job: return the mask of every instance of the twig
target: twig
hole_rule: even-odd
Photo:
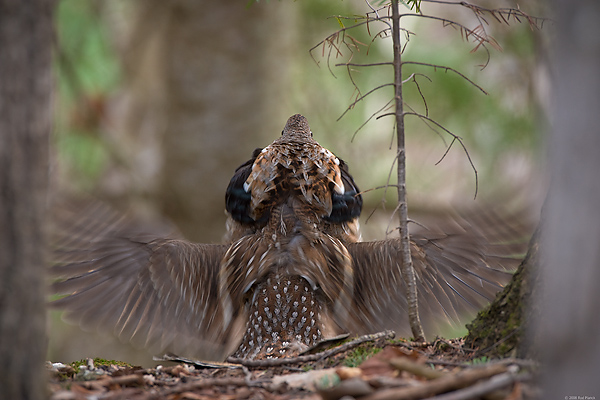
[[[400,371],[406,371],[410,373],[424,378],[430,380],[439,378],[447,374],[439,370],[432,369],[425,364],[419,363],[412,360],[407,357],[400,357],[389,360],[389,363],[396,369]]]
[[[395,100],[392,98],[383,106],[371,114],[364,123],[359,126],[359,127],[354,133],[351,139],[351,142],[353,142],[358,132],[374,117],[379,113],[384,110],[388,108],[390,104]]]
[[[362,336],[349,342],[329,350],[314,354],[295,357],[274,359],[252,360],[230,357],[226,360],[230,363],[239,364],[248,367],[269,367],[317,361],[348,350],[361,344],[366,342],[373,341],[383,338],[390,339],[395,336],[395,332],[387,330],[379,333]]]
[[[488,36],[482,24],[478,25],[478,27],[471,29],[455,21],[440,17],[424,14],[406,13],[408,14],[402,14],[401,17],[417,17],[441,21],[445,27],[449,26],[456,29],[460,30],[461,36],[464,40],[468,42],[471,36],[477,44],[470,52],[475,52],[482,46],[485,50],[487,55],[487,59],[482,69],[487,66],[491,58],[491,54],[485,43],[488,43],[497,49],[499,46],[493,37]],[[481,22],[480,16],[475,17]],[[479,34],[478,31],[482,31],[483,35]]]
[[[454,374],[449,374],[421,385],[417,386],[387,389],[378,391],[372,395],[363,397],[362,400],[401,400],[427,398],[440,393],[471,385],[475,382],[506,372],[507,367],[502,365],[492,365],[489,366],[461,371]]]
[[[398,225],[395,229],[390,229],[391,226],[396,215],[400,210],[400,204],[398,203],[397,202],[396,206],[392,212],[389,219],[388,225],[386,226],[386,230],[385,234],[387,239],[389,235],[396,231],[396,230],[400,231],[400,227]]]
[[[455,367],[461,367],[472,366],[469,364],[462,363],[456,362],[447,361],[439,360],[429,360],[425,363],[427,364],[434,365],[446,366]]]
[[[110,386],[117,385],[123,386],[142,385],[144,382],[143,376],[136,374],[132,374],[128,375],[112,377],[104,377],[100,376],[98,379],[90,381],[80,382],[73,382],[80,386],[96,390],[102,388],[106,388]]]
[[[368,64],[360,63],[353,63],[347,62],[349,63],[343,63],[335,64],[335,66],[350,66],[363,67],[380,66],[393,65],[393,63],[391,62],[387,62],[367,63]]]
[[[426,120],[436,125],[454,138],[441,158],[436,164],[436,165],[440,163],[445,157],[448,153],[454,142],[458,142],[463,149],[468,160],[475,175],[475,192],[474,196],[476,199],[478,192],[478,172],[464,143],[461,137],[457,136],[442,125],[433,119],[419,113],[411,112],[405,112],[404,115],[413,115]],[[379,116],[381,117],[386,116],[385,115]]]
[[[445,147],[449,146],[448,145],[443,135],[429,123],[430,122],[422,118],[422,122],[432,131],[441,139]],[[414,108],[407,104],[407,108],[411,110],[413,112],[417,113]],[[428,114],[424,116],[428,117]]]
[[[498,22],[508,24],[511,16],[518,22],[520,23],[519,16],[525,19],[529,22],[530,27],[540,29],[547,18],[531,16],[519,9],[511,8],[507,8],[491,9],[479,6],[463,1],[426,0],[420,0],[424,2],[448,5],[459,5],[470,9],[477,15],[484,13],[486,13],[494,17]],[[537,26],[539,22],[541,26]]]
[[[428,400],[461,400],[476,399],[497,390],[504,388],[517,382],[526,381],[531,380],[531,374],[516,374],[512,372],[506,372],[492,377],[486,381],[477,383],[469,387],[452,392],[432,397]]]
[[[160,357],[153,357],[153,361],[165,361],[178,362],[187,364],[192,365],[198,368],[207,369],[207,368],[214,369],[219,369],[223,368],[236,369],[241,367],[238,365],[234,365],[225,363],[217,362],[208,362],[200,360],[196,360],[183,357],[176,355],[166,354]]]
[[[361,195],[368,192],[381,189],[386,189],[389,187],[398,187],[398,185],[392,184],[387,184],[385,185],[379,186],[361,191],[359,194],[361,194]]]
[[[181,393],[214,386],[235,386],[239,387],[252,386],[260,386],[265,382],[257,381],[248,382],[245,378],[211,378],[207,379],[200,379],[171,388],[159,393],[163,397],[170,394]]]
[[[427,102],[424,95],[421,90],[421,88],[416,78],[418,76],[422,76],[429,80],[431,82],[433,81],[426,75],[419,73],[413,73],[407,80],[411,78],[411,76],[414,83],[417,88],[417,90],[423,101],[425,109],[425,116],[429,116],[429,111],[428,107]]]
[[[334,40],[338,40],[340,35],[347,31],[366,24],[372,19],[367,18],[360,22],[355,24],[338,30],[332,34],[328,36],[320,42],[318,43],[309,50],[309,52],[314,61],[318,64],[317,60],[314,58],[313,51],[323,45],[324,47],[326,43],[332,44]]]
[[[387,25],[390,30],[392,30],[392,28],[391,24],[387,21],[381,18],[380,14],[379,16],[379,10],[381,9],[376,9],[370,4],[368,0],[365,0],[365,1],[368,6],[376,16],[376,18],[375,19],[383,22]]]
[[[402,64],[408,64],[415,65],[426,66],[434,68],[434,71],[438,69],[442,69],[446,71],[450,71],[455,73],[485,94],[488,95],[488,93],[480,86],[471,80],[463,74],[457,70],[453,68],[446,66],[428,63],[412,61],[403,61]]]
[[[349,105],[345,111],[338,117],[337,121],[338,121],[349,111],[359,102],[361,101],[369,95],[378,90],[386,87],[393,86],[394,86],[394,83],[387,83],[378,86],[372,89],[363,95],[362,95]]]

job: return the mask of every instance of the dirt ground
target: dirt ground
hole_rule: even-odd
[[[183,400],[218,399],[299,399],[350,400],[415,399],[430,398],[439,400],[480,399],[539,399],[539,392],[535,384],[536,362],[516,359],[490,360],[479,351],[470,349],[462,339],[440,339],[427,343],[416,343],[393,339],[389,333],[362,337],[315,354],[304,355],[290,359],[264,360],[217,364],[197,362],[176,358],[179,362],[168,361],[155,368],[146,369],[112,361],[90,359],[68,365],[49,363],[50,377],[48,386],[51,400],[108,399],[132,399],[137,400],[156,399]]]

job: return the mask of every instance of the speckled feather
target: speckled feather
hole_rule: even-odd
[[[323,301],[306,280],[296,275],[270,274],[266,279],[261,281],[253,291],[252,297],[249,301],[250,307],[249,318],[242,342],[233,356],[241,358],[260,358],[293,356],[315,344],[322,339],[321,323],[323,318],[321,314]]]
[[[232,318],[247,302],[250,318],[259,318],[286,339],[284,348],[299,348],[307,345],[311,346],[321,339],[321,331],[326,329],[322,318],[307,318],[301,311],[308,308],[308,314],[316,314],[316,304],[336,311],[340,317],[348,314],[354,283],[350,257],[343,241],[357,238],[358,218],[362,204],[357,189],[344,164],[328,150],[319,145],[313,138],[307,120],[302,115],[294,115],[288,120],[280,138],[257,154],[250,170],[244,168],[232,180],[227,192],[233,194],[241,177],[247,177],[242,188],[252,196],[245,215],[234,217],[243,225],[255,225],[255,234],[243,236],[233,244],[224,257],[221,279],[221,286],[226,315]],[[301,309],[294,309],[293,290],[278,293],[268,284],[263,304],[257,306],[256,300],[248,303],[244,296],[249,297],[266,281],[278,283],[272,286],[280,288],[283,283],[292,280],[307,291],[303,298],[310,295],[312,304],[303,304]],[[294,329],[304,329],[304,323],[313,323],[305,328],[317,330],[298,342],[295,331],[283,320],[275,320],[266,315],[264,309],[278,309],[277,301],[291,306],[294,313],[301,312],[302,316]],[[248,330],[236,355],[263,357],[272,353],[273,342],[268,341],[259,343],[247,335],[260,335],[249,320]],[[341,227],[338,238],[327,233],[333,224]],[[335,204],[338,222],[328,221]],[[263,350],[249,349],[250,341],[256,346],[264,346]],[[359,198],[351,206],[347,206],[354,198]],[[247,224],[247,216],[256,223]],[[245,199],[241,192],[241,199],[237,204],[241,204]],[[344,181],[348,186],[348,195]]]
[[[254,162],[251,172],[244,185],[244,189],[251,194],[250,216],[255,220],[259,220],[266,210],[270,209],[274,204],[286,196],[292,194],[304,200],[307,206],[312,208],[321,219],[332,214],[332,193],[344,194],[345,190],[340,171],[340,161],[328,150],[319,145],[312,137],[312,133],[305,118],[297,113],[288,120],[280,138],[262,150]]]

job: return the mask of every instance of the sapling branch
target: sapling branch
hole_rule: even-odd
[[[454,143],[457,142],[460,144],[465,154],[474,173],[475,177],[475,192],[474,197],[477,198],[478,188],[478,172],[464,143],[462,138],[453,133],[442,125],[433,119],[429,117],[419,113],[413,112],[404,112],[404,115],[413,115],[425,120],[429,122],[434,124],[443,130],[453,138],[451,142],[447,147],[445,152],[441,158],[436,164],[436,165],[440,163],[445,157],[448,153]]]
[[[392,97],[383,107],[382,107],[376,111],[371,114],[363,124],[361,124],[357,130],[354,133],[352,137],[351,142],[354,141],[355,138],[358,132],[374,117],[382,111],[389,107],[390,105],[394,100]]]
[[[401,208],[399,203],[397,203],[394,209],[391,214],[391,218],[388,220],[388,224],[386,227],[386,238],[397,230],[400,231],[400,227],[398,225],[396,228],[390,229],[393,219],[399,212]],[[424,341],[424,335],[422,339],[416,339],[416,341]],[[417,294],[415,290],[415,295]],[[410,313],[409,315],[409,320],[410,318]],[[404,272],[401,274],[404,275]],[[416,286],[416,282],[415,280],[415,284]],[[413,336],[415,335],[413,332]],[[402,242],[401,245],[402,247]]]
[[[445,71],[450,71],[455,73],[482,92],[484,94],[488,94],[483,88],[471,80],[463,74],[457,70],[453,68],[447,66],[428,63],[413,61],[403,61],[403,64],[406,65],[408,64],[415,65],[425,66],[433,68],[434,70],[441,69]]]
[[[472,52],[477,51],[481,46],[485,49],[487,57],[484,67],[488,65],[491,55],[486,45],[487,42],[493,47],[500,51],[499,46],[495,39],[488,35],[481,22],[478,26],[472,29],[469,28],[464,25],[452,20],[436,16],[424,14],[416,14],[408,13],[406,14],[402,14],[401,17],[416,17],[440,21],[442,22],[444,27],[451,27],[459,30],[462,38],[468,42],[471,37],[476,44],[475,48],[470,51]]]
[[[381,66],[386,65],[393,66],[393,63],[391,62],[368,63],[367,64],[361,63],[354,63],[348,62],[346,63],[341,63],[334,65],[337,66],[347,66],[364,67]]]
[[[511,16],[519,23],[521,23],[520,18],[526,19],[531,28],[541,28],[546,18],[531,16],[527,14],[520,9],[516,8],[504,8],[492,9],[483,7],[463,1],[426,0],[422,0],[423,2],[441,4],[453,6],[461,6],[470,9],[476,16],[489,15],[496,19],[497,22],[509,25]]]
[[[338,121],[349,111],[359,102],[361,101],[369,95],[376,91],[385,87],[394,86],[394,83],[387,83],[378,86],[372,89],[363,95],[360,96],[348,106],[346,110],[338,117]]]
[[[441,133],[428,121],[422,118],[422,122],[439,137],[442,141],[445,147],[447,147],[447,143],[442,133]],[[416,113],[416,112],[409,104],[405,104],[406,108],[410,109],[411,111]],[[381,115],[381,117],[385,116],[386,115]]]
[[[424,95],[421,90],[420,86],[416,78],[418,76],[422,76],[424,77],[431,82],[433,81],[426,75],[419,73],[412,73],[407,79],[402,82],[405,83],[411,80],[413,81],[422,100],[425,108],[425,115],[428,116],[428,107],[427,102]]]

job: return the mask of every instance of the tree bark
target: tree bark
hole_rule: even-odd
[[[600,4],[593,0],[582,1],[575,4],[566,0],[554,0],[554,9],[557,20],[557,27],[553,61],[555,98],[552,126],[548,140],[551,184],[543,211],[539,240],[532,241],[528,260],[515,276],[505,292],[494,302],[496,319],[483,320],[479,317],[475,324],[488,329],[471,332],[466,341],[480,340],[512,316],[517,316],[511,326],[520,327],[517,343],[498,343],[499,338],[506,336],[506,332],[478,345],[484,347],[492,343],[494,347],[505,347],[505,356],[518,347],[517,355],[539,358],[545,367],[542,379],[543,398],[594,398],[600,394],[600,381],[597,376],[600,369],[600,315],[597,308],[600,303],[598,284],[600,280],[600,214],[597,209],[600,202],[599,158],[600,136],[597,119],[597,112],[600,105],[600,77],[597,71],[600,64]],[[504,296],[511,288],[515,289],[512,297]],[[510,305],[504,309],[499,306],[504,302]],[[534,258],[539,244],[539,256]],[[528,305],[527,311],[522,311],[523,305]]]
[[[45,386],[44,361],[46,352],[44,290],[44,242],[43,233],[47,188],[49,139],[51,128],[51,113],[50,104],[52,84],[51,65],[52,27],[51,2],[46,0],[0,0],[0,48],[2,56],[0,63],[0,317],[0,379],[1,397],[9,399],[41,399],[46,397]]]
[[[546,368],[543,380],[544,398],[566,398],[570,396],[600,398],[600,381],[597,376],[600,369],[600,315],[598,309],[600,302],[600,214],[598,210],[600,203],[600,158],[598,154],[600,147],[600,132],[597,115],[600,104],[600,77],[597,72],[600,61],[600,4],[594,0],[578,1],[554,0],[554,8],[557,21],[553,64],[554,68],[555,100],[551,133],[549,137],[551,184],[544,210],[545,225],[541,245],[541,293],[537,300],[541,313],[532,335],[538,353]]]

